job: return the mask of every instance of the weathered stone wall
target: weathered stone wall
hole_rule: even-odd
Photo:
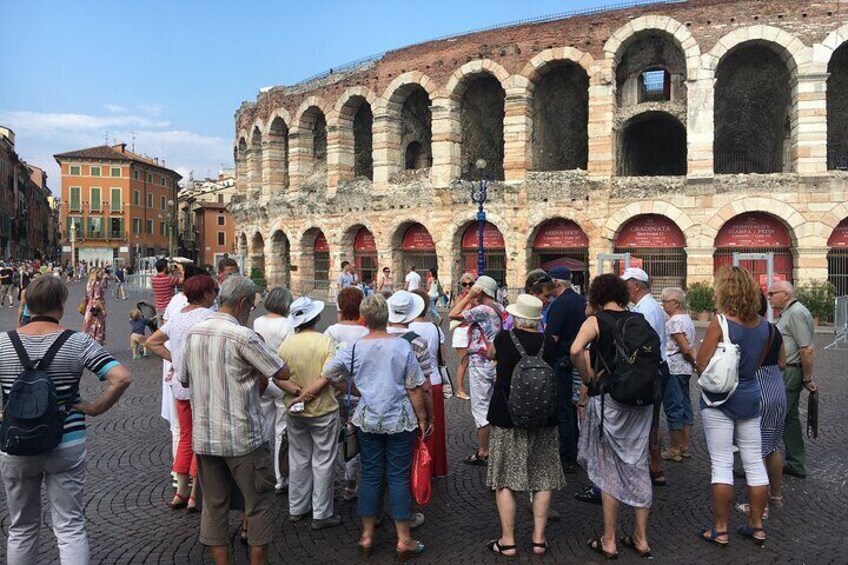
[[[778,217],[792,235],[795,279],[826,277],[826,241],[833,228],[846,216],[846,174],[827,171],[828,121],[846,127],[848,108],[827,94],[830,84],[842,84],[838,74],[828,82],[827,73],[832,54],[848,39],[848,15],[838,1],[695,0],[677,5],[650,6],[483,32],[387,52],[379,61],[301,85],[274,88],[239,108],[235,118],[238,185],[246,195],[232,207],[243,233],[240,247],[257,264],[263,260],[280,281],[289,261],[294,285],[308,276],[317,229],[327,237],[333,277],[342,258],[352,259],[352,235],[363,226],[375,236],[380,264],[398,265],[402,233],[414,222],[422,223],[434,239],[442,280],[454,280],[461,266],[459,240],[477,212],[469,201],[468,188],[455,180],[481,156],[489,163],[488,177],[505,179],[490,185],[487,214],[505,239],[509,284],[518,287],[531,261],[532,235],[545,220],[558,217],[574,220],[589,237],[589,258],[612,249],[616,233],[625,222],[642,214],[660,214],[674,221],[686,235],[689,282],[711,277],[714,237],[725,222],[743,211],[761,211]],[[795,173],[724,175],[716,172],[714,141],[726,131],[727,107],[714,85],[734,72],[738,78],[732,91],[748,103],[767,107],[765,113],[753,113],[747,131],[730,134],[731,140],[750,141],[751,130],[765,129],[772,149],[780,137],[784,169]],[[627,127],[653,112],[665,112],[682,125],[686,135],[657,135],[661,151],[683,153],[684,168],[649,171],[673,176],[619,178]],[[641,66],[658,64],[673,72],[672,101],[622,105],[620,78],[637,76]],[[358,175],[356,109],[364,100],[370,108],[373,180]],[[777,56],[781,68],[737,62],[751,44]],[[581,92],[568,89],[574,81],[555,80],[552,73],[569,66],[580,67],[587,77]],[[269,130],[276,117],[284,119],[289,132],[287,155],[274,148]],[[406,148],[415,140],[431,158],[417,163],[425,168],[406,171]],[[279,230],[291,244],[288,259],[269,243]],[[409,117],[414,105],[416,115],[429,112],[429,129]],[[586,115],[563,116],[585,100]],[[288,187],[278,181],[281,171],[288,171]],[[633,157],[640,165],[654,157]],[[318,116],[327,123],[322,136]]]

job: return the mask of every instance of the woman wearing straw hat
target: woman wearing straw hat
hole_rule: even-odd
[[[299,521],[312,514],[312,529],[318,530],[341,525],[341,516],[334,514],[333,493],[335,461],[339,429],[338,406],[333,390],[322,377],[322,368],[336,353],[335,341],[314,329],[326,304],[321,301],[302,296],[291,303],[289,317],[295,333],[280,344],[279,355],[291,369],[291,383],[299,387],[298,394],[287,393],[283,399],[286,407],[289,444],[289,512],[291,521]],[[322,381],[323,387],[311,386]]]
[[[548,547],[545,534],[552,491],[565,485],[565,478],[560,464],[558,450],[559,442],[556,415],[552,416],[544,426],[535,428],[515,428],[508,408],[513,370],[523,357],[513,341],[515,337],[528,355],[537,355],[544,344],[542,357],[549,365],[555,361],[556,345],[551,336],[545,336],[537,330],[542,316],[543,302],[530,294],[521,294],[515,303],[505,309],[513,317],[514,330],[505,330],[498,333],[489,349],[490,358],[497,360],[497,376],[487,418],[491,425],[487,486],[496,491],[496,501],[502,525],[501,537],[490,541],[487,546],[494,553],[508,557],[514,557],[517,551],[514,535],[515,491],[533,492],[533,505],[534,527],[532,537],[532,546],[534,555],[543,555]]]

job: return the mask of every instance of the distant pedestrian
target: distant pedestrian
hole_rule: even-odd
[[[105,345],[106,335],[106,320],[105,281],[102,270],[98,268],[92,268],[90,272],[86,288],[86,305],[83,326],[83,331],[91,336],[102,345]]]
[[[14,455],[0,451],[0,470],[5,488],[8,513],[6,558],[9,565],[34,564],[39,558],[39,532],[43,526],[42,499],[42,483],[46,488],[46,495],[52,517],[51,524],[58,543],[59,558],[62,565],[88,565],[90,558],[85,524],[83,492],[86,480],[86,416],[97,416],[109,410],[120,398],[131,382],[131,374],[90,336],[80,332],[73,332],[60,325],[68,295],[67,286],[57,277],[40,277],[28,286],[27,305],[33,315],[32,322],[15,332],[0,333],[0,378],[4,399],[8,403],[13,385],[24,368],[13,340],[17,340],[30,361],[41,360],[60,338],[65,340],[55,353],[51,363],[44,369],[55,387],[58,403],[73,403],[63,418],[61,441],[55,449],[36,455]],[[109,385],[98,400],[83,401],[78,390],[84,369],[89,371]]]
[[[192,446],[196,454],[203,504],[200,529],[200,542],[211,547],[214,560],[219,565],[229,563],[229,513],[231,487],[236,485],[244,498],[246,515],[250,526],[248,536],[251,563],[266,563],[273,530],[274,476],[268,464],[271,457],[258,400],[269,379],[280,380],[288,379],[289,369],[265,344],[260,336],[245,326],[254,305],[257,287],[250,279],[239,275],[231,275],[222,285],[218,298],[219,310],[206,320],[194,326],[187,335],[181,368],[176,369],[183,385],[191,390],[193,422]]]
[[[157,321],[161,323],[163,314],[170,300],[177,291],[177,287],[181,284],[182,280],[181,272],[178,266],[175,266],[178,274],[174,275],[167,272],[168,268],[168,263],[166,259],[162,258],[156,261],[155,266],[157,274],[151,278],[151,286],[153,291],[155,306],[158,317]]]
[[[391,269],[388,267],[384,267],[381,274],[379,278],[375,290],[379,293],[386,292],[394,292],[394,282],[391,273]]]
[[[405,290],[410,292],[416,290],[420,287],[421,283],[421,276],[417,273],[414,265],[409,265],[409,270],[405,278]]]
[[[115,294],[115,298],[119,300],[124,300],[128,299],[126,284],[127,281],[126,276],[126,270],[123,264],[121,264],[116,267],[115,274],[116,283]]]
[[[437,303],[441,296],[444,294],[441,282],[439,281],[436,268],[430,268],[428,271],[428,284],[427,295],[429,299],[429,311],[431,314],[435,323],[441,325],[442,318],[437,309]]]
[[[146,334],[149,328],[150,320],[143,317],[142,312],[137,308],[130,310],[130,319],[131,331],[129,340],[133,361],[147,356],[147,350],[145,346]]]
[[[666,349],[670,374],[664,392],[663,402],[670,438],[670,447],[661,453],[664,460],[680,461],[691,456],[689,449],[691,430],[694,422],[689,383],[694,367],[696,352],[694,348],[696,334],[694,324],[687,311],[688,307],[685,291],[677,287],[667,287],[662,290],[661,297],[662,308],[669,318],[665,323],[667,339]]]
[[[355,285],[358,281],[354,271],[354,265],[348,261],[342,261],[341,266],[341,271],[336,280],[337,286],[337,290],[340,291],[345,288],[348,288]]]
[[[456,398],[463,400],[471,399],[466,391],[465,380],[468,368],[469,359],[467,350],[468,346],[468,324],[463,320],[451,320],[450,329],[452,333],[451,346],[457,353],[459,359],[456,372]],[[454,305],[465,297],[473,286],[476,278],[472,273],[467,272],[462,274],[459,281],[459,291],[457,299]],[[476,301],[469,301],[467,308],[476,306]]]
[[[814,361],[814,324],[812,315],[806,307],[797,300],[793,285],[786,281],[780,281],[773,284],[769,290],[768,297],[772,306],[782,310],[776,324],[782,335],[786,354],[786,367],[782,373],[788,402],[786,423],[783,438],[786,450],[784,473],[801,478],[806,477],[805,448],[799,416],[800,393],[804,388],[811,393],[818,389],[813,377]]]
[[[14,308],[13,299],[13,276],[14,270],[8,265],[6,263],[0,262],[0,307],[4,306],[7,296],[9,301],[9,308]]]

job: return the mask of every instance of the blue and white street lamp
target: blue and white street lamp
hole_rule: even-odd
[[[484,243],[484,232],[486,220],[486,216],[484,206],[487,200],[487,181],[483,173],[487,165],[485,159],[479,159],[474,163],[477,170],[477,182],[471,181],[470,191],[472,202],[478,205],[477,219],[478,223],[478,250],[477,265],[478,277],[484,275],[485,266]]]

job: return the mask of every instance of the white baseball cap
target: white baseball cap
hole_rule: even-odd
[[[648,274],[642,269],[637,267],[630,267],[625,270],[621,278],[626,281],[631,279],[647,283],[649,280]]]

